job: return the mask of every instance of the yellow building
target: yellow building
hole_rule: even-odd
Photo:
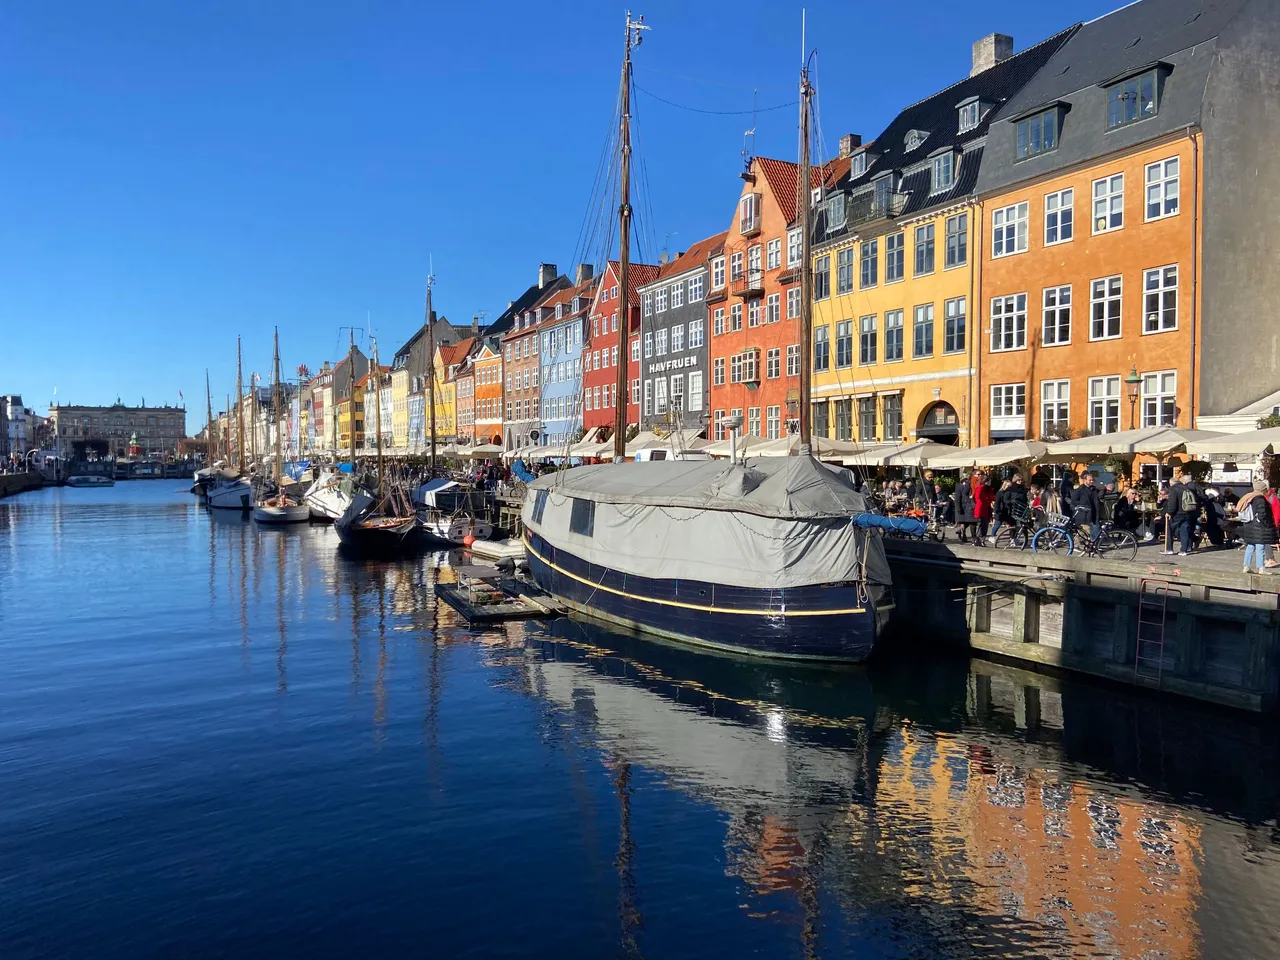
[[[404,450],[408,448],[409,421],[408,402],[410,379],[407,367],[393,368],[390,378],[390,385],[392,401],[392,416],[391,437],[393,449]]]
[[[456,385],[454,378],[463,361],[468,355],[476,342],[474,338],[467,338],[455,344],[437,345],[434,361],[436,434],[441,442],[448,442],[456,438]]]
[[[1069,31],[1014,55],[1009,38],[992,35],[974,44],[973,74],[950,87],[903,110],[874,143],[863,147],[855,134],[841,138],[841,154],[850,158],[850,173],[815,201],[814,236],[813,433],[863,443],[932,441],[969,446],[977,413],[975,337],[969,322],[976,294],[974,265],[980,222],[972,198],[990,121],[998,106],[1019,89],[1067,38]]]

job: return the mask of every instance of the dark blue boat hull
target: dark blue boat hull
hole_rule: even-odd
[[[879,618],[886,612],[887,588],[872,585],[865,594],[855,584],[835,584],[798,588],[760,589],[694,581],[664,580],[630,575],[586,561],[526,530],[525,545],[532,576],[538,585],[577,612],[626,628],[683,642],[754,656],[860,663],[874,652]]]

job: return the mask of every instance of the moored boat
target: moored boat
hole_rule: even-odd
[[[301,503],[291,497],[283,495],[277,495],[261,501],[253,506],[252,515],[256,522],[270,525],[308,522],[311,516],[310,509],[305,503]]]
[[[351,503],[353,482],[351,474],[332,470],[320,473],[307,488],[302,497],[303,502],[309,507],[311,519],[333,521],[341,517]]]
[[[368,557],[394,557],[409,556],[422,552],[428,545],[421,522],[414,513],[401,511],[385,512],[374,498],[364,491],[357,491],[345,513],[334,521],[334,529],[343,547],[353,554]]]
[[[274,525],[307,522],[310,518],[310,508],[298,498],[284,493],[283,484],[280,419],[282,411],[280,391],[280,368],[278,338],[278,329],[274,336],[273,377],[273,399],[272,408],[274,428],[273,482],[270,496],[260,498],[253,507],[253,519],[258,523]]]
[[[206,503],[210,509],[248,511],[252,509],[254,498],[253,486],[246,477],[220,477],[211,485],[206,488]]]
[[[447,478],[434,478],[413,489],[413,500],[428,539],[440,546],[450,547],[466,545],[468,538],[472,540],[486,540],[492,538],[494,531],[493,525],[476,517],[468,505],[468,491],[455,481]]]
[[[65,482],[67,486],[80,488],[105,487],[113,487],[115,482],[110,476],[86,474],[68,477]]]

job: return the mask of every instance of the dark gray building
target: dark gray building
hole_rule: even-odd
[[[660,268],[657,280],[637,288],[641,302],[640,357],[633,356],[630,362],[637,364],[641,383],[641,428],[646,430],[674,426],[696,434],[704,430],[709,414],[710,375],[708,368],[710,329],[705,297],[709,289],[710,260],[723,252],[726,233],[721,233],[697,243]]]
[[[1274,0],[1141,0],[1080,26],[1030,83],[1003,105],[990,130],[976,190],[985,201],[983,301],[1032,285],[1018,281],[1005,290],[992,290],[1006,263],[1024,259],[1023,272],[1035,277],[1028,332],[1039,326],[1040,288],[1074,289],[1077,326],[1066,350],[1029,349],[1028,407],[1046,383],[1068,384],[1069,372],[1056,355],[1071,356],[1080,384],[1072,385],[1071,420],[1092,429],[1128,426],[1129,410],[1113,416],[1104,404],[1120,405],[1103,384],[1135,369],[1143,379],[1138,425],[1172,422],[1184,427],[1244,410],[1280,389],[1280,339],[1274,310],[1280,299],[1280,271],[1270,234],[1280,220],[1280,3]],[[1068,176],[1076,176],[1074,242],[1062,244],[1048,205]],[[1110,313],[1103,281],[1116,281],[1114,327]],[[1019,246],[993,250],[993,230]],[[1029,238],[992,219],[1004,212]],[[1031,211],[1029,222],[1014,202],[1022,191]],[[1175,230],[1181,253],[1176,262],[1167,251]],[[1053,241],[1052,251],[1034,261],[1035,250]],[[1171,157],[1163,164],[1150,162],[1153,151]],[[1003,256],[1029,249],[1033,258]]]

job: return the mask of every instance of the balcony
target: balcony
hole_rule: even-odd
[[[740,298],[747,299],[763,296],[764,290],[764,271],[760,269],[749,269],[730,281],[730,287],[733,295]]]
[[[895,218],[902,214],[910,195],[903,193],[872,193],[852,198],[849,202],[847,225],[852,229]]]

